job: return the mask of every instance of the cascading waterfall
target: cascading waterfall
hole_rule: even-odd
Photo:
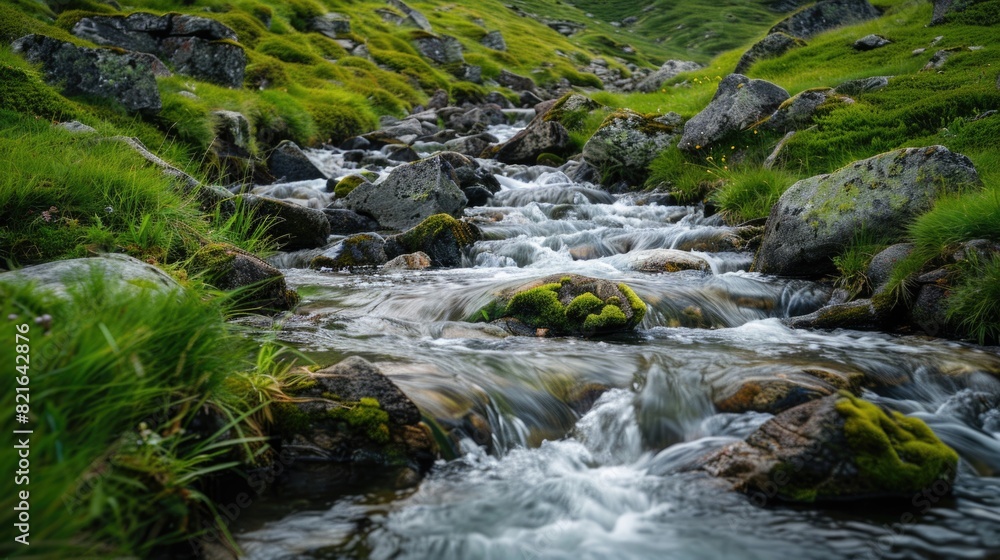
[[[277,489],[268,506],[241,518],[237,537],[249,558],[638,558],[797,557],[988,558],[1000,550],[1000,357],[995,351],[940,340],[848,331],[814,332],[788,329],[779,319],[811,312],[829,300],[829,289],[816,283],[747,274],[752,255],[730,250],[734,229],[697,208],[640,204],[573,182],[554,169],[490,164],[504,189],[486,206],[466,210],[485,235],[466,255],[463,268],[362,274],[287,270],[287,278],[304,296],[303,314],[288,320],[281,336],[325,364],[356,354],[378,364],[430,418],[457,420],[474,413],[491,427],[489,446],[463,441],[457,459],[439,464],[415,490],[358,490],[317,496],[308,483]],[[925,420],[963,458],[952,497],[926,496],[901,509],[759,506],[714,480],[683,469],[704,453],[746,436],[772,416],[762,413],[718,413],[712,395],[749,375],[778,375],[805,369],[860,372],[882,388],[864,393],[869,400]],[[627,282],[650,306],[636,334],[602,339],[510,337],[493,325],[467,322],[500,289],[556,273],[575,273]],[[639,250],[674,248],[704,259],[710,270],[653,274],[635,270]],[[349,169],[334,151],[311,156],[334,172]],[[579,396],[594,386],[606,390],[587,411]]]

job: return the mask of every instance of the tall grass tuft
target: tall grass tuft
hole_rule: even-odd
[[[1000,340],[1000,255],[995,255],[991,258],[981,259],[972,251],[969,259],[961,268],[963,273],[960,282],[947,299],[947,317],[957,324],[964,333],[982,344],[997,344]]]

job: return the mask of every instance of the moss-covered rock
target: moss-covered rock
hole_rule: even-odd
[[[644,184],[648,174],[647,168],[655,157],[675,141],[680,131],[681,117],[675,113],[668,113],[664,115],[641,114],[624,108],[609,115],[582,148],[584,160],[597,169],[600,174],[602,184],[609,185],[623,180],[632,185]]]
[[[481,238],[481,233],[475,225],[455,218],[447,214],[437,214],[429,217],[416,226],[405,232],[387,239],[386,253],[389,258],[411,253],[422,252],[428,256],[434,266],[452,267],[461,265],[463,250]]]
[[[741,413],[751,411],[776,414],[809,401],[825,397],[842,390],[858,393],[865,376],[861,371],[847,367],[827,368],[812,367],[805,368],[776,364],[752,365],[742,364],[738,367],[721,369],[709,376],[708,381],[712,389],[714,403],[717,409],[723,412]]]
[[[700,467],[703,471],[731,481],[735,489],[768,499],[803,502],[891,497],[909,500],[916,494],[931,488],[939,495],[949,492],[957,469],[958,455],[938,439],[922,420],[884,409],[844,392],[788,409],[768,421],[744,441],[732,444],[708,456]]]
[[[646,304],[625,284],[576,275],[556,275],[540,279],[516,288],[505,290],[493,301],[477,313],[472,319],[478,321],[495,321],[514,333],[533,332],[555,335],[594,335],[630,331],[640,323],[646,311]]]
[[[280,311],[292,309],[299,301],[297,293],[287,287],[284,276],[280,271],[257,257],[232,245],[223,243],[214,243],[205,246],[196,253],[190,261],[189,272],[201,275],[207,283],[221,290],[236,291],[235,299],[240,305],[270,311]]]
[[[336,184],[333,191],[336,199],[344,198],[350,194],[355,188],[364,183],[371,182],[359,174],[352,174],[340,179]]]

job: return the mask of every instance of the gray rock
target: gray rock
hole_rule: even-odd
[[[239,195],[238,198],[247,210],[254,212],[254,218],[260,223],[266,224],[268,234],[276,238],[281,248],[285,250],[305,249],[325,246],[330,232],[330,223],[323,211],[276,199],[253,195]]]
[[[563,125],[557,122],[536,118],[528,126],[506,142],[499,146],[494,157],[497,161],[510,164],[534,164],[541,153],[550,153],[562,156],[568,155],[572,148],[569,133]]]
[[[605,185],[621,180],[634,184],[645,182],[648,166],[659,153],[674,143],[680,132],[681,126],[681,118],[676,112],[657,116],[640,114],[627,109],[610,114],[583,147],[583,159],[598,170]]]
[[[314,18],[310,21],[309,26],[310,30],[318,32],[332,39],[337,39],[339,35],[346,34],[351,32],[351,25],[349,16],[334,12],[330,12],[322,16]]]
[[[31,62],[41,64],[46,82],[53,85],[59,85],[66,94],[89,94],[112,100],[135,112],[157,112],[163,107],[153,71],[154,57],[139,53],[122,53],[102,48],[95,49],[82,47],[45,36],[31,34],[16,40],[12,45],[15,52],[19,52]]]
[[[711,145],[757,122],[774,112],[789,96],[785,90],[774,84],[763,80],[752,80],[740,74],[731,74],[722,80],[714,97],[707,107],[688,121],[684,127],[684,131],[678,146],[683,151],[693,152]]]
[[[931,58],[921,71],[933,71],[941,68],[953,54],[962,50],[961,46],[952,48],[939,50],[934,53]]]
[[[284,140],[272,152],[268,159],[269,170],[274,177],[289,182],[328,178],[318,169],[295,143],[289,140]]]
[[[283,311],[292,309],[299,300],[295,292],[288,289],[284,276],[280,271],[256,256],[229,244],[210,244],[198,251],[191,260],[191,267],[193,271],[201,273],[206,282],[218,289],[227,291],[238,290],[235,301],[243,308],[267,311]]]
[[[797,38],[807,39],[819,33],[838,27],[860,23],[879,17],[880,12],[866,0],[821,0],[815,4],[798,11],[780,22],[770,29],[770,33],[782,32]]]
[[[216,122],[215,132],[217,140],[233,146],[249,154],[252,139],[250,131],[250,125],[248,119],[240,113],[232,111],[220,110],[212,111],[212,115]]]
[[[512,109],[515,107],[508,98],[499,92],[495,91],[491,91],[484,99],[486,103],[497,105],[502,109]]]
[[[817,88],[803,91],[782,103],[778,110],[764,123],[763,127],[781,132],[804,129],[813,124],[813,118],[818,108],[822,105],[832,103],[854,103],[853,99],[838,93],[833,88]]]
[[[389,259],[400,255],[421,252],[427,254],[433,266],[452,267],[461,266],[464,249],[481,239],[481,232],[477,227],[465,221],[458,220],[446,214],[441,214],[430,217],[404,233],[393,236],[386,240],[385,251]]]
[[[378,399],[380,407],[388,413],[390,422],[399,425],[415,424],[421,422],[421,414],[416,406],[390,379],[371,363],[359,357],[350,357],[331,367],[319,370],[313,376],[325,390],[348,401],[355,401],[365,397]]]
[[[418,51],[426,58],[440,64],[451,64],[464,62],[463,52],[463,48],[461,44],[456,38],[445,35],[438,36],[428,35],[414,39],[414,43]]]
[[[448,150],[472,157],[478,157],[490,145],[498,142],[497,138],[487,133],[482,133],[474,135],[461,137],[445,142],[445,146]]]
[[[934,199],[941,193],[979,188],[982,184],[970,160],[939,145],[923,148],[909,148],[886,153],[853,163],[835,172],[801,180],[788,189],[773,208],[768,219],[762,245],[753,267],[754,271],[787,276],[819,276],[836,271],[831,261],[863,227],[879,238],[891,240],[900,238],[907,222],[931,208]]]
[[[384,22],[399,26],[403,25],[407,18],[392,10],[383,8],[375,9],[375,12]]]
[[[354,189],[344,200],[345,207],[373,218],[381,225],[388,228],[403,230],[413,227],[431,215],[443,213],[459,217],[468,201],[456,183],[455,173],[451,165],[439,155],[395,168],[384,181],[376,184],[363,184]]]
[[[160,16],[148,13],[138,12],[125,16],[88,16],[77,22],[72,29],[73,34],[101,45],[113,46],[129,50],[152,54],[167,60],[178,73],[187,75],[235,88],[242,88],[247,58],[242,47],[233,43],[238,37],[233,30],[213,19],[173,13]]]
[[[26,283],[31,282],[61,298],[68,297],[70,288],[87,281],[93,274],[98,274],[106,281],[116,283],[129,294],[164,293],[183,289],[172,277],[156,267],[129,256],[120,254],[107,254],[96,257],[56,261],[27,267],[0,274],[0,282]]]
[[[792,36],[786,33],[779,32],[768,34],[765,38],[755,44],[742,55],[735,68],[734,72],[738,74],[742,74],[749,70],[755,62],[766,59],[779,57],[794,48],[805,46],[806,42],[801,39]]]
[[[629,270],[660,273],[667,272],[677,272],[687,270],[706,271],[710,269],[708,262],[690,252],[672,249],[650,249],[648,250],[632,251],[624,255]]]
[[[490,31],[480,41],[481,44],[490,49],[500,51],[507,51],[507,46],[502,33],[499,31]]]
[[[640,91],[649,93],[657,91],[664,82],[674,77],[683,72],[687,72],[700,69],[703,66],[693,61],[677,60],[668,60],[662,64],[660,68],[648,76],[639,83],[636,88]]]
[[[382,237],[374,233],[364,233],[351,236],[338,242],[312,259],[309,266],[314,269],[330,269],[334,270],[377,267],[386,263],[388,259],[385,249],[387,244]]]
[[[806,369],[799,366],[782,363],[769,363],[760,365],[741,364],[712,373],[708,380],[712,391],[712,400],[719,412],[744,413],[749,411],[776,414],[807,402],[828,396],[845,389],[856,395],[866,377],[863,372],[850,366],[837,364],[826,367],[812,366]]]
[[[439,156],[450,164],[454,170],[458,186],[463,190],[474,187],[482,187],[492,194],[499,192],[501,187],[495,176],[471,157],[466,157],[458,152],[440,152]]]
[[[447,119],[447,127],[462,133],[481,133],[488,127],[494,125],[502,124],[506,122],[506,117],[500,107],[495,105],[487,104],[482,106],[471,109],[467,112],[456,114]]]
[[[401,255],[394,258],[381,267],[381,271],[388,272],[406,270],[423,270],[431,267],[432,265],[430,258],[427,254],[419,251],[415,253]]]
[[[531,78],[512,73],[506,69],[502,69],[495,81],[502,86],[507,87],[515,91],[533,91],[535,88],[535,83]]]
[[[851,80],[838,85],[835,89],[836,92],[846,95],[853,96],[880,90],[888,85],[889,80],[893,76],[874,76],[874,77]]]
[[[347,209],[337,208],[325,208],[323,211],[326,215],[330,224],[331,234],[338,235],[349,235],[358,233],[375,231],[379,229],[378,223],[370,218]]]
[[[921,420],[888,413],[872,404],[843,393],[808,402],[785,411],[766,422],[743,441],[728,445],[704,459],[698,469],[731,482],[734,489],[751,494],[753,501],[762,505],[772,499],[796,502],[807,502],[895,497],[908,500],[931,487],[939,496],[950,493],[957,467],[958,455],[939,440]],[[891,475],[871,465],[891,465]],[[921,451],[917,452],[908,447],[909,442],[920,442]]]
[[[874,256],[870,262],[866,272],[869,282],[874,291],[878,292],[885,284],[889,279],[892,272],[898,262],[904,259],[914,250],[915,246],[911,243],[897,243],[886,248]]]
[[[893,42],[879,35],[874,34],[870,34],[861,38],[854,42],[853,47],[855,50],[862,51],[868,51],[883,47],[892,43]]]
[[[387,0],[387,3],[395,8],[405,15],[404,24],[411,25],[416,27],[426,32],[432,32],[431,25],[425,16],[420,12],[412,8],[400,0]]]
[[[78,121],[74,121],[60,122],[57,126],[70,132],[76,134],[96,134],[97,130]]]
[[[954,322],[948,318],[947,309],[948,286],[949,270],[940,270],[931,275],[937,279],[921,282],[918,280],[919,285],[916,290],[916,297],[910,309],[910,322],[929,336],[949,338],[956,338],[959,334]]]

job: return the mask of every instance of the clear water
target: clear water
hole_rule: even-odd
[[[752,255],[694,250],[710,264],[711,272],[635,273],[636,252],[654,248],[701,249],[733,232],[696,208],[630,205],[546,168],[494,167],[504,188],[492,206],[467,210],[486,236],[469,251],[463,267],[451,270],[358,274],[287,270],[288,279],[304,295],[302,313],[284,323],[281,336],[324,364],[355,354],[375,362],[415,401],[427,418],[458,419],[472,411],[488,421],[493,431],[492,454],[466,439],[456,460],[441,461],[417,487],[397,490],[393,479],[374,480],[321,469],[278,484],[238,520],[237,537],[248,558],[571,558],[1000,558],[1000,356],[997,351],[932,339],[846,331],[826,332],[796,331],[783,326],[779,318],[807,313],[823,305],[830,295],[824,286],[746,273]],[[861,371],[881,388],[865,397],[924,420],[963,457],[953,496],[917,496],[911,503],[805,507],[769,503],[762,506],[708,478],[682,471],[700,455],[747,435],[771,416],[759,413],[719,414],[712,408],[712,395],[748,375],[777,375],[816,367],[838,372]],[[500,289],[548,274],[575,273],[627,282],[651,307],[636,334],[603,339],[509,337],[494,326],[465,322]],[[611,387],[582,417],[571,404],[574,391],[591,383]],[[707,328],[682,327],[694,313]],[[314,159],[337,161],[335,152]]]

